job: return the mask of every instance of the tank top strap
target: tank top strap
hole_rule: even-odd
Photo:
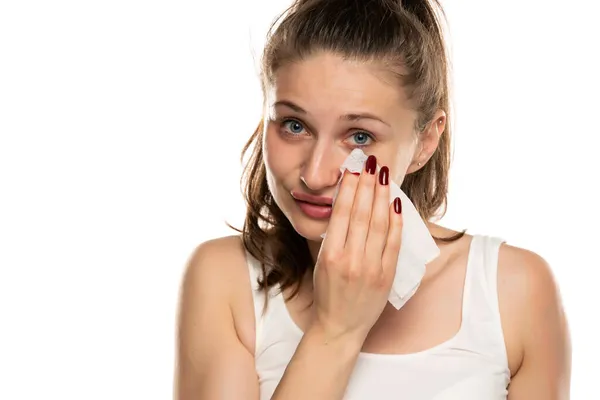
[[[252,291],[253,305],[255,321],[255,355],[257,354],[260,348],[263,329],[263,308],[265,299],[265,295],[263,291],[261,291],[257,281],[262,274],[261,266],[259,261],[246,250],[245,249],[246,261],[249,270],[250,286]]]
[[[500,315],[497,284],[498,280],[498,258],[500,246],[506,241],[502,238],[483,235],[474,235],[472,241],[468,260],[463,303],[463,317],[466,328],[465,334],[472,346],[476,347],[478,351],[492,356],[503,364],[507,363],[505,346]]]
[[[471,242],[467,264],[464,293],[463,310],[463,315],[470,317],[474,314],[478,314],[477,309],[483,306],[487,312],[491,311],[495,313],[498,311],[497,275],[498,265],[498,256],[500,245],[505,242],[502,238],[480,235],[474,235]]]
[[[485,281],[487,284],[487,288],[486,292],[489,298],[489,303],[492,308],[499,313],[498,292],[498,270],[499,250],[501,246],[505,241],[504,239],[498,237],[488,236],[483,236],[482,257],[483,258],[481,270],[485,277]]]

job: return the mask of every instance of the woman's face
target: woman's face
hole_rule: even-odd
[[[277,70],[273,85],[267,89],[265,128],[262,144],[268,184],[275,201],[300,235],[311,241],[321,241],[320,235],[326,231],[329,217],[326,207],[317,207],[295,200],[303,195],[333,197],[340,175],[340,166],[353,149],[360,148],[368,155],[375,155],[380,166],[389,166],[390,178],[398,183],[398,178],[415,170],[416,163],[424,161],[422,144],[416,145],[414,128],[417,113],[409,107],[403,91],[384,70],[363,62],[345,60],[337,56],[329,54],[320,54],[300,62],[287,64]]]

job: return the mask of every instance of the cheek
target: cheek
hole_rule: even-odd
[[[273,126],[266,128],[263,138],[263,142],[262,145],[263,155],[266,171],[267,182],[272,194],[276,196],[277,190],[277,185],[281,183],[287,173],[286,169],[289,169],[290,162],[286,160],[285,149],[285,145],[275,130]]]
[[[267,170],[267,174],[276,174],[279,167],[278,153],[279,143],[278,144],[279,139],[276,132],[274,132],[273,126],[268,126],[264,133],[263,138],[262,146],[264,162]]]
[[[400,185],[403,181],[411,164],[412,158],[412,152],[408,150],[402,151],[404,152],[399,152],[394,161],[393,167],[390,167],[392,171],[392,180]]]
[[[287,175],[289,171],[293,170],[302,153],[297,143],[291,143],[280,136],[275,125],[268,125],[263,138],[263,151],[264,159],[267,169],[269,169],[276,175]]]
[[[378,158],[378,164],[381,166],[387,166],[390,170],[390,179],[398,184],[402,182],[406,174],[407,169],[410,165],[413,153],[413,147],[412,143],[408,143],[396,143],[384,149],[380,152],[375,154]]]

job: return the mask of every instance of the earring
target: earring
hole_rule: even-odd
[[[419,162],[416,164],[420,167],[422,164],[423,163]]]

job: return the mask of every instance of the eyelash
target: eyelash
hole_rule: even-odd
[[[290,122],[299,123],[305,131],[306,129],[305,124],[300,121],[296,119],[290,118],[280,119],[279,124],[284,131],[285,129],[284,135],[290,137],[296,137],[300,134],[295,134],[288,132],[288,130],[284,128],[284,125]],[[352,146],[359,148],[365,147],[370,145],[376,141],[375,137],[370,133],[366,131],[362,130],[358,130],[353,132],[351,136],[358,134],[363,134],[367,135],[372,142],[368,144],[356,144]]]

